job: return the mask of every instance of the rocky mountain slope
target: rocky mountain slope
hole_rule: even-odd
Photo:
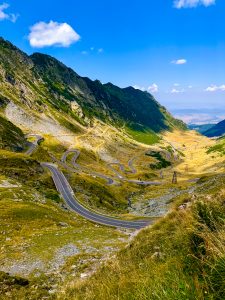
[[[0,299],[119,299],[155,299],[224,299],[224,158],[225,148],[224,139],[213,140],[186,129],[185,125],[171,116],[149,93],[136,90],[131,87],[122,89],[110,83],[105,84],[82,77],[52,57],[38,53],[28,56],[10,43],[0,39],[0,244]],[[91,222],[70,210],[58,192],[50,174],[43,166],[42,162],[54,163],[66,178],[77,200],[89,210],[123,220],[146,218],[156,224],[137,233],[132,230],[102,226]],[[43,137],[28,155],[27,149],[35,142],[34,133]],[[175,170],[178,183],[171,183]],[[147,182],[159,183],[155,185],[142,184]]]
[[[52,114],[52,110],[56,110],[71,117],[71,119],[84,126],[90,126],[95,118],[119,128],[123,126],[125,131],[135,139],[136,132],[155,134],[162,132],[163,130],[182,129],[186,129],[186,127],[182,122],[175,119],[149,93],[140,91],[130,87],[122,89],[110,83],[104,84],[97,80],[93,81],[88,78],[81,77],[71,69],[52,57],[38,53],[28,56],[10,43],[0,38],[0,103],[1,107],[6,106],[8,102],[13,102],[26,110],[30,110],[29,114],[39,117],[40,114]]]

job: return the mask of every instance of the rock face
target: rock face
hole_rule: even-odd
[[[155,198],[143,201],[139,201],[135,203],[132,203],[132,207],[128,210],[133,214],[139,216],[160,217],[164,216],[169,212],[170,208],[170,202],[175,198],[182,194],[187,193],[192,194],[195,188],[189,188],[191,189],[184,190],[174,189],[170,189],[169,193]],[[189,206],[187,205],[189,204],[185,204],[179,209],[184,209]]]
[[[82,109],[80,105],[74,100],[71,104],[71,107],[72,111],[73,111],[79,116],[77,117],[84,118],[84,114]]]
[[[24,53],[10,43],[0,38],[0,105],[7,105],[8,102],[21,106],[31,114],[36,116],[40,113],[52,112],[54,109],[68,115],[84,125],[91,125],[92,118],[97,118],[104,122],[112,124],[116,127],[121,127],[123,124],[127,128],[141,132],[146,129],[156,133],[174,128],[186,128],[182,122],[175,119],[157,102],[151,94],[130,87],[122,89],[110,83],[104,84],[97,80],[93,81],[88,78],[80,76],[72,70],[54,58],[44,54],[36,53],[30,56]]]

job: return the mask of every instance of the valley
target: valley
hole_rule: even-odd
[[[82,77],[52,57],[37,53],[29,56],[2,38],[0,44],[0,239],[0,299],[127,299],[167,299],[205,299],[205,294],[214,294],[216,277],[222,286],[224,255],[224,185],[225,147],[224,138],[211,139],[187,128],[183,122],[176,119],[148,93],[130,87],[121,89],[110,83],[105,84]],[[214,272],[218,265],[218,273]]]
[[[109,216],[135,223],[144,217],[147,225],[155,222],[169,213],[179,203],[186,197],[192,197],[199,188],[198,179],[207,176],[222,174],[224,167],[224,158],[219,154],[207,154],[208,147],[214,147],[218,142],[202,136],[193,131],[182,132],[178,131],[163,134],[160,143],[148,146],[133,142],[122,133],[103,125],[99,124],[92,129],[80,134],[71,133],[69,142],[61,139],[65,136],[57,136],[45,135],[41,138],[42,133],[27,137],[31,144],[25,154],[15,154],[21,161],[26,172],[27,160],[44,161],[56,165],[64,173],[80,203],[93,213],[97,212],[104,216]],[[1,206],[4,212],[1,223],[2,231],[1,269],[13,275],[32,278],[42,273],[47,286],[44,290],[40,289],[40,297],[50,297],[59,292],[62,283],[88,278],[99,265],[130,242],[134,234],[133,230],[106,227],[99,224],[92,223],[67,208],[66,203],[60,198],[47,170],[42,170],[40,174],[24,182],[22,173],[18,172],[20,178],[10,173],[7,166],[3,163],[5,175],[1,175]],[[149,151],[160,152],[172,165],[164,169],[150,169],[150,164],[156,164],[158,160],[151,156],[146,155]],[[39,275],[39,279],[35,286],[32,279],[28,293],[38,285],[43,283]],[[173,171],[178,173],[178,184],[172,184]],[[2,149],[1,156],[10,158],[10,153]],[[111,142],[111,138],[107,138],[106,134],[114,136],[115,144]],[[140,181],[150,183],[145,185],[139,185]],[[33,185],[33,180],[41,181]],[[69,148],[78,149],[70,152]],[[23,287],[20,295],[24,295]]]

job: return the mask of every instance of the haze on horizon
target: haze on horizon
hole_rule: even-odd
[[[106,1],[101,0],[91,1],[76,1],[72,0],[58,1],[31,0],[27,4],[14,0],[0,2],[0,35],[28,53],[39,52],[46,53],[55,57],[74,69],[80,75],[107,82],[111,82],[121,87],[131,86],[151,92],[159,102],[164,105],[176,116],[188,123],[215,123],[225,118],[225,26],[224,22],[225,2],[221,0],[166,0],[151,1],[147,0],[135,1]]]

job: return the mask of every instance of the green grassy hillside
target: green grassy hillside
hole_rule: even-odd
[[[161,300],[224,299],[225,249],[225,214],[224,139],[209,139],[193,131],[188,131],[182,122],[173,118],[150,94],[130,87],[120,88],[110,83],[105,84],[82,77],[52,57],[38,53],[28,56],[10,43],[0,38],[0,250],[0,299],[112,300]],[[57,191],[50,173],[41,166],[41,162],[55,163],[66,177],[78,201],[90,210],[126,220],[147,218],[154,224],[137,233],[129,229],[113,228],[90,222],[69,209]],[[40,134],[44,138],[29,157],[26,153],[27,143],[24,132]],[[80,154],[74,166],[72,151],[63,164],[61,160],[66,151],[76,149]],[[111,186],[101,175],[112,178]],[[177,183],[171,182],[176,171]],[[35,137],[30,137],[30,142],[34,141]]]
[[[127,248],[121,251],[116,258],[110,261],[91,278],[84,282],[80,281],[69,287],[64,294],[60,295],[57,299],[94,299],[103,300],[108,299],[133,300],[140,299],[147,300],[166,299],[170,300],[179,299],[225,299],[225,283],[224,279],[225,269],[225,249],[224,245],[225,237],[225,219],[224,190],[220,188],[224,183],[224,177],[218,176],[216,180],[212,177],[203,182],[199,181],[198,190],[202,195],[192,197],[185,195],[176,200],[175,210],[165,218],[150,228],[142,231]]]
[[[27,142],[22,131],[12,123],[7,120],[0,115],[0,149],[2,149],[14,151],[20,151],[24,149],[27,145]]]

